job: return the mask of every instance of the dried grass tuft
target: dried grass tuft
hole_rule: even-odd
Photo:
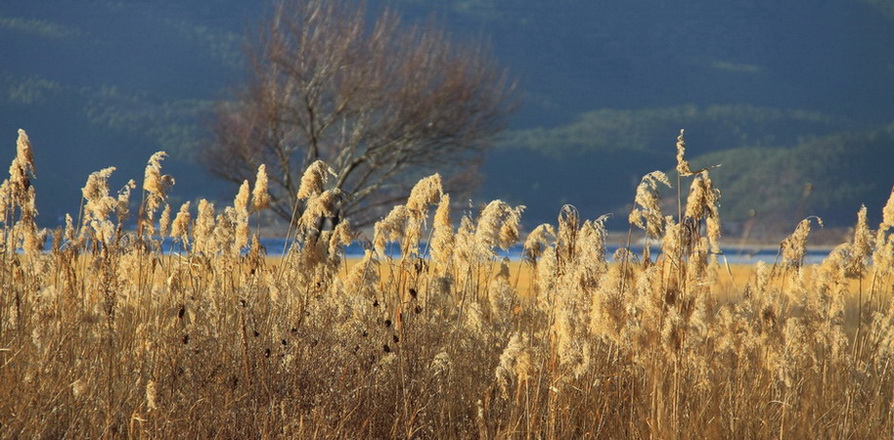
[[[330,176],[335,176],[335,173],[331,167],[323,161],[318,160],[309,165],[302,176],[297,196],[298,200],[307,200],[320,195],[325,189],[325,184]]]
[[[254,187],[252,193],[252,211],[260,211],[269,207],[271,203],[268,187],[268,177],[266,171],[266,165],[263,164],[259,166]]]
[[[419,181],[405,204],[397,206],[375,226],[372,246],[357,260],[342,258],[342,247],[362,238],[340,214],[346,196],[329,185],[330,171],[322,162],[310,167],[298,205],[304,211],[285,258],[267,258],[256,234],[247,253],[249,213],[267,208],[264,167],[260,167],[253,191],[245,181],[230,206],[219,209],[201,199],[193,222],[188,201],[175,214],[166,202],[157,229],[174,238],[177,255],[162,254],[157,238],[123,228],[135,184],[130,180],[115,197],[108,192],[113,167],[92,174],[83,189],[83,214],[55,231],[52,250],[41,249],[47,233],[37,227],[30,143],[21,132],[19,152],[7,180],[0,184],[0,387],[0,438],[104,437],[477,438],[697,438],[863,438],[894,437],[890,390],[894,389],[894,299],[888,292],[894,267],[894,238],[890,199],[877,232],[869,231],[865,206],[859,210],[853,236],[816,266],[803,261],[814,216],[804,220],[780,246],[781,271],[762,263],[721,271],[715,254],[721,228],[718,192],[706,170],[685,170],[692,179],[686,209],[664,217],[658,188],[669,183],[662,173],[647,174],[638,188],[630,223],[643,229],[648,240],[662,240],[657,257],[625,247],[606,258],[607,215],[588,221],[571,205],[562,206],[555,224],[539,224],[524,240],[525,265],[498,258],[496,250],[518,242],[523,208],[497,200],[461,218],[455,230],[438,174]],[[163,196],[152,179],[162,179],[159,155],[150,160],[143,197]],[[436,203],[430,233],[431,259],[418,249]],[[386,255],[388,243],[399,243],[401,258]],[[152,219],[144,198],[140,219]],[[685,163],[681,132],[678,165]]]
[[[664,185],[669,188],[671,185],[665,174],[660,171],[654,171],[644,176],[637,188],[634,201],[635,205],[629,216],[629,223],[646,231],[648,236],[652,238],[660,238],[664,230],[664,219],[660,205],[661,201],[659,191],[659,185]]]

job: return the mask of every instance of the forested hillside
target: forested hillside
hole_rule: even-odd
[[[709,0],[689,1],[685,7],[661,0],[626,3],[561,0],[396,0],[388,2],[411,20],[433,20],[445,24],[458,38],[488,40],[496,57],[518,78],[523,104],[486,163],[481,200],[498,197],[527,205],[526,222],[551,220],[563,202],[575,203],[587,217],[624,210],[642,173],[667,167],[679,129],[686,128],[689,159],[694,163],[724,163],[714,174],[726,194],[742,193],[748,197],[730,197],[720,212],[735,224],[757,214],[768,230],[790,228],[798,215],[822,214],[832,223],[848,223],[861,202],[877,209],[894,181],[886,171],[861,168],[891,162],[890,122],[894,121],[894,22],[889,1],[823,0],[784,2],[760,0],[722,4]],[[242,46],[246,35],[272,3],[211,0],[205,2],[6,0],[0,8],[0,136],[12,139],[19,127],[30,132],[42,173],[39,177],[41,221],[53,226],[61,214],[78,210],[70,201],[80,188],[71,184],[90,172],[114,164],[120,167],[121,184],[141,171],[145,157],[161,148],[173,154],[169,165],[178,179],[176,195],[183,198],[229,194],[231,189],[202,172],[191,157],[196,145],[207,140],[208,109],[242,79]],[[749,193],[747,182],[755,179],[776,184],[773,195]],[[0,152],[0,161],[9,160],[14,152]],[[807,184],[813,189],[805,199],[802,193]],[[372,1],[373,9],[387,2]]]

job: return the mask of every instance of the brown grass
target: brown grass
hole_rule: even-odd
[[[855,236],[818,265],[801,265],[803,236],[811,224],[799,226],[783,246],[785,257],[778,265],[728,266],[718,263],[711,243],[717,239],[718,197],[705,170],[679,178],[698,195],[679,198],[678,217],[658,213],[658,185],[644,186],[629,237],[638,226],[662,247],[657,255],[637,255],[627,249],[606,257],[604,219],[582,220],[573,206],[562,207],[555,224],[538,227],[530,240],[517,236],[521,208],[494,201],[477,216],[466,215],[451,223],[437,177],[426,180],[413,201],[378,228],[379,242],[394,241],[407,252],[395,257],[371,248],[363,259],[344,260],[341,249],[353,235],[349,229],[321,230],[339,195],[327,191],[323,164],[315,166],[304,195],[317,214],[297,213],[291,253],[277,260],[265,258],[247,218],[265,206],[263,191],[243,186],[232,207],[217,208],[202,200],[197,213],[184,204],[169,228],[148,222],[166,202],[169,185],[144,184],[139,212],[140,233],[126,231],[125,192],[112,198],[107,186],[110,168],[90,177],[80,215],[55,231],[36,228],[29,142],[22,131],[10,178],[0,186],[0,415],[0,438],[126,437],[187,438],[894,438],[894,378],[890,369],[894,344],[891,212],[874,232],[867,230],[864,211],[859,212]],[[503,262],[494,251],[517,241],[526,243],[525,262]],[[437,256],[427,260],[409,251],[421,238],[437,236]],[[176,241],[176,255],[161,254],[159,233],[170,229]],[[161,174],[159,157],[154,156],[148,178],[174,182]],[[34,244],[52,236],[53,251],[43,252]]]

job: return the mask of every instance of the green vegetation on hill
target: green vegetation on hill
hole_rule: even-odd
[[[865,171],[890,162],[889,136],[865,131],[894,120],[894,51],[894,2],[887,0],[820,0],[782,3],[772,0],[740,2],[719,7],[715,0],[692,0],[685,9],[667,1],[611,2],[516,0],[369,0],[371,9],[391,4],[409,20],[438,20],[458,36],[484,40],[519,79],[525,98],[510,131],[487,159],[485,186],[476,199],[500,198],[527,205],[526,222],[554,221],[556,201],[573,203],[590,216],[607,212],[624,213],[641,175],[665,167],[674,158],[674,137],[684,127],[692,163],[724,162],[713,176],[728,183],[725,190],[742,196],[725,198],[721,211],[734,223],[756,210],[759,222],[774,222],[768,212],[822,214],[833,226],[840,217],[849,225],[854,207],[864,202],[871,207],[890,183],[889,174]],[[24,128],[37,133],[42,172],[40,210],[49,219],[71,210],[62,194],[72,190],[68,183],[112,163],[136,173],[144,157],[161,148],[172,154],[169,166],[184,168],[177,183],[184,195],[208,194],[208,185],[223,187],[188,161],[189,151],[203,136],[204,112],[213,100],[229,98],[226,89],[242,79],[242,40],[272,5],[272,0],[138,1],[3,0],[0,9],[0,91],[0,133]],[[805,200],[800,197],[808,183],[814,188]]]
[[[35,183],[42,195],[39,201],[42,221],[54,221],[67,212],[78,212],[75,198],[80,191],[79,186],[71,184],[73,173],[87,174],[115,163],[123,175],[139,173],[148,151],[167,150],[172,156],[170,167],[181,170],[178,185],[184,188],[207,188],[212,195],[223,186],[201,173],[197,173],[188,163],[193,147],[204,139],[204,126],[196,123],[211,105],[210,101],[194,99],[172,99],[124,89],[111,85],[97,86],[78,86],[37,75],[26,77],[0,73],[0,107],[9,117],[3,122],[29,128],[39,133],[33,141],[40,146],[35,158],[41,165],[41,179]],[[113,185],[124,185],[124,181],[113,180]],[[12,152],[7,150],[1,156],[8,157]]]
[[[863,202],[871,209],[877,209],[884,204],[891,190],[891,166],[894,162],[894,124],[879,129],[838,134],[807,141],[789,149],[741,148],[716,152],[694,158],[693,167],[722,162],[722,167],[711,174],[719,187],[723,188],[722,214],[726,220],[735,222],[747,220],[753,212],[760,224],[773,233],[808,215],[818,215],[829,225],[846,225],[853,222],[854,214]]]
[[[854,123],[842,118],[804,110],[787,110],[738,104],[705,106],[687,105],[665,108],[650,108],[631,110],[602,109],[581,114],[574,123],[549,129],[543,127],[509,132],[501,142],[501,146],[530,149],[557,156],[573,153],[635,151],[663,152],[673,147],[675,134],[683,127],[689,132],[687,136],[703,152],[746,146],[777,147],[792,146],[807,137],[829,134],[853,127]]]
[[[104,131],[141,137],[152,143],[163,146],[177,146],[175,153],[187,158],[195,145],[202,139],[205,130],[193,121],[206,115],[211,105],[211,100],[185,99],[172,99],[150,95],[146,92],[130,91],[111,85],[77,87],[37,75],[22,77],[7,74],[0,77],[0,104],[11,107],[16,106],[48,110],[63,103],[80,102],[80,106],[69,109],[72,113],[84,118],[89,124],[82,129]]]
[[[687,105],[669,108],[633,110],[600,110],[584,114],[575,123],[550,129],[517,130],[507,133],[489,166],[490,174],[502,176],[499,180],[489,181],[490,195],[507,194],[506,199],[528,205],[531,216],[536,216],[558,200],[582,207],[605,206],[605,210],[623,216],[640,176],[655,169],[663,169],[675,154],[675,138],[681,128],[686,130],[687,155],[694,168],[722,164],[711,176],[725,189],[720,213],[733,229],[756,214],[756,232],[777,236],[806,215],[820,215],[830,227],[850,224],[861,202],[876,209],[885,201],[890,188],[890,164],[894,162],[894,125],[871,129],[847,120],[814,112],[732,105],[702,107]],[[512,173],[513,168],[538,171],[532,173]],[[551,212],[541,217],[546,222]]]
[[[0,16],[0,29],[7,31],[19,32],[42,38],[57,39],[63,39],[77,37],[83,35],[82,31],[75,27],[63,25],[45,20],[27,19],[16,17],[6,17]]]
[[[890,0],[858,0],[871,5],[876,8],[889,17],[894,18],[894,1]]]

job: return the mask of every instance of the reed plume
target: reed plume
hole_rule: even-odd
[[[130,212],[130,199],[132,191],[136,186],[135,180],[131,179],[118,191],[117,198],[116,215],[120,226],[128,219]]]
[[[712,252],[719,253],[719,239],[721,233],[719,215],[719,201],[721,194],[719,190],[715,188],[708,172],[704,170],[697,173],[692,182],[686,204],[684,219],[696,222],[704,221],[706,225],[707,233]]]
[[[637,188],[634,201],[635,205],[629,216],[629,223],[636,226],[645,231],[650,238],[660,238],[663,232],[665,223],[660,204],[659,185],[671,186],[669,181],[664,173],[660,171],[654,171],[644,176]]]
[[[486,249],[500,248],[506,250],[518,241],[518,230],[520,226],[520,216],[525,207],[521,205],[513,207],[500,200],[493,200],[481,211],[475,232],[475,237],[479,244]]]
[[[879,229],[888,229],[894,227],[894,188],[892,188],[890,195],[886,203],[883,208],[883,219]]]
[[[430,206],[439,201],[442,196],[443,192],[440,174],[437,173],[419,180],[412,188],[406,204],[408,210],[411,216],[421,219],[425,217],[425,213]]]
[[[171,205],[166,203],[161,215],[159,219],[159,233],[162,239],[168,235],[170,231],[171,221]]]
[[[29,138],[25,130],[19,129],[17,141],[17,153],[10,165],[9,171],[10,177],[0,184],[0,223],[4,223],[9,230],[5,232],[6,252],[12,252],[21,244],[27,254],[38,253],[42,248],[36,222],[37,211],[35,199],[36,193],[30,181],[36,177],[33,154]],[[17,222],[14,215],[17,207],[19,215]]]
[[[355,234],[351,229],[349,220],[344,220],[337,225],[332,231],[329,241],[328,254],[331,256],[335,256],[340,248],[351,244],[355,238]]]
[[[419,245],[422,239],[423,229],[427,225],[428,211],[430,206],[439,201],[443,193],[441,182],[441,175],[435,174],[418,181],[411,190],[406,206],[408,216],[405,234],[405,251],[413,255],[417,255],[419,251]]]
[[[682,128],[676,142],[677,154],[676,156],[677,164],[676,170],[680,176],[687,176],[692,175],[689,162],[685,160],[684,156],[685,154],[685,146],[684,131]]]
[[[525,335],[515,332],[510,338],[499,358],[499,363],[495,371],[495,376],[500,388],[502,394],[504,398],[510,398],[509,393],[512,385],[519,386],[529,380],[534,369],[534,362],[530,347],[530,343],[529,338]]]
[[[296,197],[300,200],[306,200],[319,195],[325,190],[325,184],[331,176],[335,177],[335,173],[331,167],[323,161],[318,160],[309,165],[302,176],[298,192]]]
[[[82,190],[82,195],[86,202],[84,206],[84,226],[90,227],[96,240],[107,245],[113,236],[114,227],[109,218],[110,214],[116,211],[118,200],[109,195],[108,180],[116,167],[108,167],[91,174]],[[86,230],[82,229],[81,236],[85,234]]]
[[[809,217],[802,220],[791,235],[784,239],[780,245],[782,261],[786,267],[797,268],[801,267],[806,254],[807,240],[811,229],[810,220],[815,219],[819,226],[823,226],[822,220],[818,217]]]
[[[299,230],[312,235],[319,233],[324,219],[337,217],[342,203],[348,199],[348,195],[338,188],[333,188],[311,196],[307,199],[307,203],[304,211],[298,221]]]
[[[854,228],[853,237],[852,241],[848,247],[847,255],[843,263],[844,267],[844,273],[847,278],[860,278],[865,273],[869,257],[872,253],[874,237],[872,235],[867,223],[867,208],[863,204],[857,214],[857,222]]]
[[[191,221],[191,216],[189,210],[190,204],[191,202],[187,201],[182,204],[171,225],[171,237],[180,239],[184,245],[188,245],[188,239],[189,225]]]
[[[572,205],[562,206],[555,224],[539,224],[524,240],[525,265],[498,258],[496,250],[518,241],[522,208],[497,201],[482,206],[477,218],[464,214],[455,229],[450,217],[450,199],[434,175],[420,181],[407,199],[375,225],[373,244],[359,259],[342,259],[341,248],[358,238],[337,210],[344,200],[319,163],[298,204],[307,216],[288,256],[264,258],[256,236],[247,258],[242,258],[247,214],[264,208],[262,166],[253,191],[243,182],[231,205],[218,211],[205,199],[191,217],[189,201],[176,208],[164,202],[157,229],[172,236],[187,255],[171,257],[144,251],[157,240],[121,228],[134,184],[130,180],[116,196],[108,194],[112,167],[92,174],[83,189],[83,216],[56,230],[52,250],[43,252],[46,231],[36,227],[35,188],[25,146],[14,169],[22,185],[0,182],[2,249],[0,262],[0,438],[93,437],[484,438],[741,438],[894,438],[890,391],[894,388],[894,299],[888,293],[894,261],[894,195],[887,201],[878,231],[869,231],[866,206],[859,209],[852,236],[817,265],[804,260],[813,216],[805,219],[781,245],[777,263],[788,268],[781,276],[765,263],[735,265],[722,274],[711,249],[719,235],[719,193],[705,170],[691,171],[691,190],[677,218],[660,213],[661,174],[644,177],[631,221],[663,241],[655,262],[625,246],[606,257],[606,216],[586,221]],[[435,202],[430,260],[414,253]],[[388,242],[399,242],[404,259],[383,258]]]
[[[554,227],[547,223],[537,225],[528,235],[523,246],[523,255],[527,261],[534,263],[540,258],[544,251],[548,248],[550,244],[555,242],[556,234]]]
[[[31,180],[36,177],[33,153],[30,140],[25,130],[19,128],[17,142],[17,154],[10,166],[9,173],[10,175],[9,182],[11,186],[11,195],[15,203],[21,206],[24,202],[28,189],[31,185]]]
[[[200,199],[198,206],[198,211],[193,230],[193,251],[197,253],[209,255],[216,252],[213,235],[215,228],[215,213],[214,204],[204,199]]]
[[[252,211],[260,211],[269,207],[271,203],[268,187],[268,176],[266,172],[266,165],[264,164],[259,166],[254,187],[252,193]]]
[[[374,228],[374,237],[373,242],[374,248],[380,257],[384,257],[387,243],[401,240],[404,236],[404,232],[409,218],[409,212],[406,205],[397,205],[381,220],[375,223]]]
[[[450,219],[450,198],[449,194],[443,194],[440,198],[433,220],[433,231],[431,241],[431,248],[430,252],[432,261],[436,263],[436,267],[445,269],[453,255],[454,239],[453,225]]]
[[[234,232],[235,240],[234,247],[237,249],[243,249],[248,245],[250,233],[249,218],[250,186],[248,180],[244,180],[240,187],[234,200],[233,211]]]
[[[161,162],[167,157],[167,153],[163,151],[159,151],[151,155],[144,172],[143,190],[158,198],[163,198],[169,188],[174,182],[173,177],[161,174]],[[149,202],[150,211],[157,200]]]
[[[888,232],[894,225],[894,188],[892,188],[891,194],[882,210],[883,216],[875,237],[875,248],[873,252],[872,259],[875,269],[878,274],[885,274],[894,269],[894,234],[888,234]]]
[[[15,228],[21,229],[22,241],[22,247],[25,253],[31,255],[39,254],[43,249],[45,238],[40,232],[36,222],[36,218],[38,214],[36,206],[36,192],[34,186],[28,187],[24,203],[21,207],[21,217]]]
[[[138,234],[146,233],[150,235],[154,234],[154,218],[155,214],[166,198],[169,190],[175,183],[175,179],[169,175],[162,175],[161,170],[161,162],[167,157],[167,153],[163,151],[158,151],[151,156],[144,171],[144,179],[142,188],[145,192],[146,196],[140,210],[140,216],[138,220]]]

